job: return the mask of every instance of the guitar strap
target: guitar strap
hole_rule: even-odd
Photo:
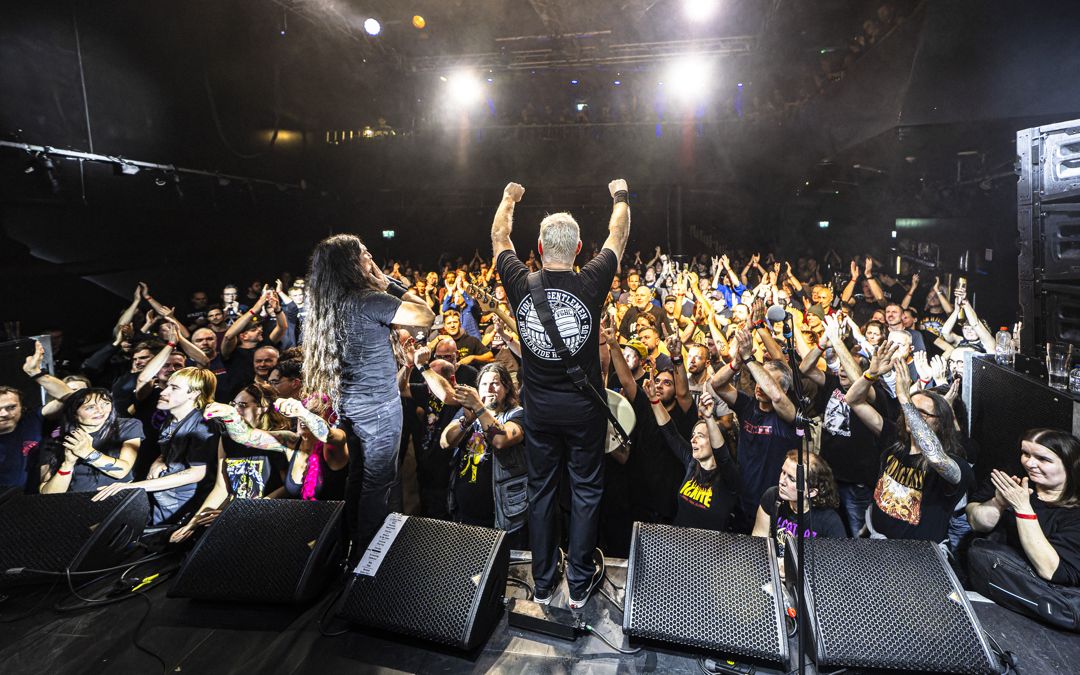
[[[622,443],[628,448],[631,443],[628,435],[608,405],[606,396],[597,391],[573,354],[568,349],[559,331],[549,304],[544,284],[543,270],[528,274],[528,286],[535,310],[547,336],[566,369],[568,376],[577,389],[589,395],[601,405]]]

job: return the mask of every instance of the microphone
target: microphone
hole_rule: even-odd
[[[784,321],[792,316],[782,305],[777,304],[770,307],[769,308],[766,313],[766,319],[771,323]]]

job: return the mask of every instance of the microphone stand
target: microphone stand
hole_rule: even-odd
[[[789,366],[792,371],[792,386],[796,401],[795,427],[802,437],[797,449],[797,467],[796,486],[797,490],[796,531],[796,547],[798,564],[796,585],[797,591],[797,633],[798,671],[799,675],[805,675],[806,627],[805,573],[806,561],[804,557],[805,523],[804,507],[806,486],[805,457],[807,440],[812,422],[808,417],[809,401],[804,398],[796,355],[793,336],[794,329],[792,315],[786,311],[783,323],[783,332],[787,349]]]

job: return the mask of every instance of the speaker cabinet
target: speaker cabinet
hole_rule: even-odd
[[[206,600],[263,603],[301,603],[310,600],[322,592],[335,573],[342,569],[344,554],[341,526],[344,502],[271,499],[234,499],[201,537],[182,566],[169,592],[171,596]]]
[[[713,531],[637,522],[633,527],[624,605],[623,628],[626,635],[659,640],[720,653],[787,664],[788,654],[782,596],[774,544],[771,539]]]
[[[145,491],[131,488],[98,502],[92,501],[93,493],[72,493],[36,495],[14,494],[0,500],[0,585],[30,583],[54,579],[57,573],[86,571],[110,567],[121,561],[132,545],[142,534],[149,516],[149,504]],[[2,572],[13,568],[26,570],[14,573]]]
[[[389,516],[365,553],[348,587],[339,616],[359,625],[415,637],[466,650],[474,649],[489,637],[502,611],[509,561],[509,546],[503,531],[493,529],[394,513]]]
[[[902,670],[989,675],[996,672],[994,656],[964,592],[939,547],[930,542],[900,540],[816,538],[805,543],[805,595],[813,652],[818,666]],[[795,541],[785,547],[786,579],[794,585],[799,569]]]

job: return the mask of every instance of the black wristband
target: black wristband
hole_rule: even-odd
[[[628,204],[628,190],[619,190],[614,193],[613,199],[614,203],[624,203]]]
[[[401,299],[408,289],[392,279],[388,279],[388,284],[386,292],[395,297]]]
[[[429,366],[426,364],[416,364],[415,367],[416,372],[421,373],[421,375],[424,371],[429,369]]]
[[[31,379],[36,381],[37,380],[44,376],[49,374],[48,371],[43,370],[29,377],[31,378]]]

